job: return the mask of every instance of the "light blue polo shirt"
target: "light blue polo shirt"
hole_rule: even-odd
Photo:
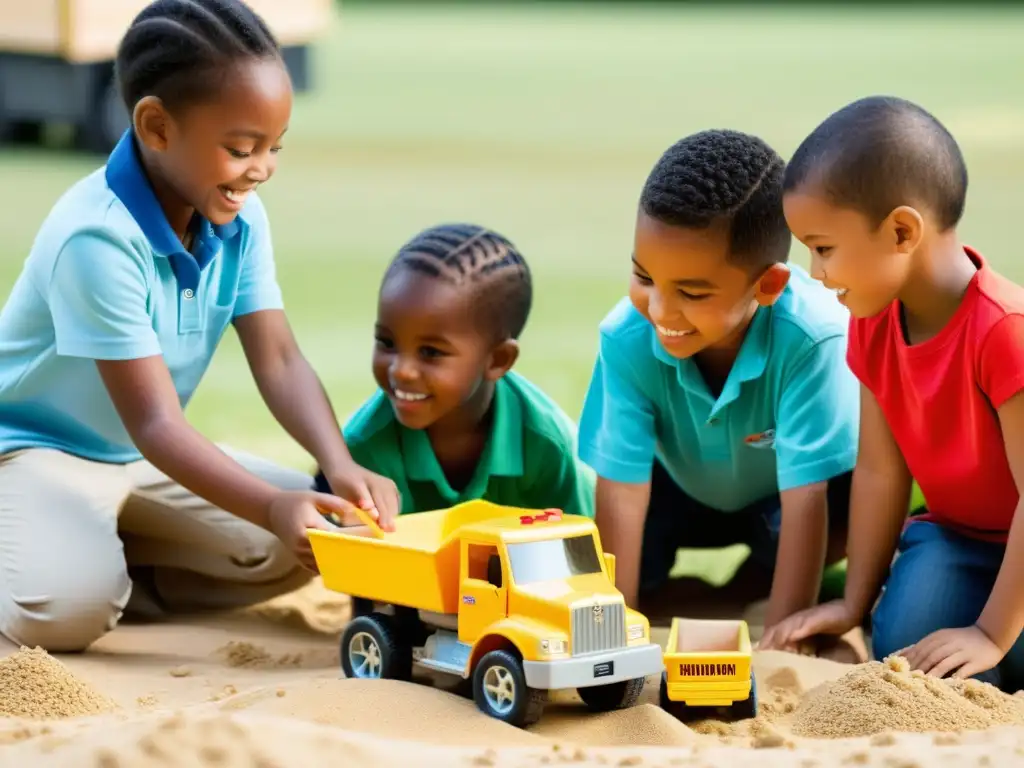
[[[651,324],[624,298],[601,323],[599,352],[582,411],[579,429],[579,456],[603,478],[624,483],[649,482],[655,456],[687,495],[707,506],[725,512],[741,510],[752,503],[785,490],[827,480],[853,468],[856,459],[859,411],[859,387],[845,361],[848,315],[834,295],[797,265],[792,265],[789,283],[774,305],[757,309],[731,371],[717,399],[710,393],[694,361],[674,359],[659,342]]]
[[[269,227],[262,203],[252,192],[238,216],[224,227],[202,222],[191,253],[186,251],[168,223],[143,171],[130,130],[113,150],[106,165],[73,185],[57,202],[43,224],[0,317],[0,454],[27,447],[48,447],[98,461],[122,463],[140,459],[99,376],[95,359],[122,360],[162,355],[168,367],[182,407],[188,403],[207,368],[220,338],[233,318],[251,312],[282,307],[282,296],[276,281]]]

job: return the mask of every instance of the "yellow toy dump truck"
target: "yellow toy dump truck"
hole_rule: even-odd
[[[0,4],[0,143],[8,140],[26,142],[37,140],[46,123],[65,123],[74,127],[78,147],[108,154],[129,124],[129,116],[119,97],[113,78],[113,61],[122,36],[136,15],[149,4],[149,0],[3,0]],[[245,0],[263,18],[281,45],[283,57],[299,93],[309,88],[309,46],[329,29],[338,0]]]
[[[575,688],[590,710],[605,711],[635,705],[647,676],[663,672],[662,649],[651,641],[647,618],[625,607],[622,594],[614,587],[614,556],[603,553],[595,523],[586,517],[501,506],[477,499],[447,509],[400,516],[394,532],[384,533],[373,523],[328,531],[310,530],[311,544],[325,587],[373,603],[373,610],[352,619],[341,637],[341,664],[347,677],[411,679],[414,661],[426,668],[471,680],[474,701],[482,712],[518,727],[539,720],[549,690]]]
[[[728,708],[731,719],[754,718],[757,713],[757,691],[751,663],[752,650],[747,623],[740,620],[716,620],[673,618],[664,652],[664,671],[661,684],[660,699],[662,708],[683,719],[702,717],[712,708]]]

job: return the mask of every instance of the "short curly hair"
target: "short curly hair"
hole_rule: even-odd
[[[730,261],[745,268],[758,270],[776,263],[788,261],[792,238],[783,214],[782,189],[786,161],[760,138],[734,130],[706,130],[681,139],[664,152],[652,170],[642,190],[640,204],[646,215],[666,225],[703,230],[714,224],[728,224]]]
[[[827,117],[798,147],[791,160],[784,179],[784,192],[789,193],[807,185],[817,186],[835,205],[860,211],[876,228],[897,206],[912,205],[927,208],[942,231],[955,227],[962,218],[965,208],[968,179],[966,164],[955,139],[937,118],[918,105],[898,97],[872,96],[856,100]]]

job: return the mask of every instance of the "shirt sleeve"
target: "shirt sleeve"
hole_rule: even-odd
[[[1012,396],[1024,388],[1024,315],[1012,314],[1002,319],[989,331],[981,348],[979,375],[981,387],[994,408],[998,409]]]
[[[283,309],[283,298],[276,276],[276,269],[270,224],[263,203],[254,193],[251,204],[252,210],[248,218],[250,230],[241,271],[238,294],[235,304],[233,315],[235,317],[263,310]]]
[[[57,355],[110,360],[136,359],[161,354],[161,348],[149,310],[149,279],[141,256],[129,245],[100,230],[75,233],[57,254],[45,291],[54,329]]]
[[[581,413],[578,442],[580,459],[595,470],[598,475],[608,480],[624,483],[649,483],[654,458],[656,438],[654,405],[639,385],[639,378],[621,349],[617,349],[615,341],[602,334],[599,351]]]
[[[859,415],[859,384],[845,363],[844,338],[838,335],[816,344],[798,361],[786,378],[778,405],[775,444],[778,487],[782,491],[828,480],[853,469],[856,459]]]

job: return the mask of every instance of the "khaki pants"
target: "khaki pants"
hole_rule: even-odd
[[[312,577],[270,532],[215,507],[178,485],[145,461],[122,465],[93,462],[51,449],[31,449],[0,456],[0,633],[16,643],[57,652],[82,650],[115,626],[124,613],[136,607],[144,613],[235,608],[265,600],[303,585]],[[286,491],[311,489],[311,476],[279,467],[255,457],[224,449],[247,469]],[[147,573],[146,589],[133,588],[131,573]]]

